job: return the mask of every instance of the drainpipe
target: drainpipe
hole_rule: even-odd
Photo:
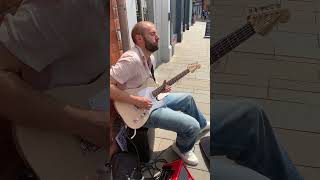
[[[120,26],[120,29],[122,41],[122,45],[124,52],[130,49],[130,38],[131,38],[129,34],[128,23],[127,15],[126,4],[126,0],[117,0],[118,13]]]

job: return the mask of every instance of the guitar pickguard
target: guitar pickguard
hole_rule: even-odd
[[[152,105],[153,104],[149,111],[149,113],[156,109],[161,107],[165,104],[163,100],[157,100],[157,98],[153,97],[152,92],[155,88],[151,87],[146,87],[148,88],[145,88],[141,90],[137,93],[139,95],[137,96],[142,96],[152,101]]]

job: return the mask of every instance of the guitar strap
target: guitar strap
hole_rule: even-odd
[[[154,74],[154,69],[152,64],[150,71],[151,70],[152,77],[156,83],[156,80]]]

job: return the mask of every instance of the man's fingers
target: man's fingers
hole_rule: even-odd
[[[152,106],[152,104],[148,104],[146,107],[146,109],[148,109],[149,110]]]

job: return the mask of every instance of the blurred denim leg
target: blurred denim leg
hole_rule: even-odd
[[[151,128],[159,128],[172,131],[177,132],[177,138],[176,140],[177,146],[182,153],[190,151],[193,147],[196,141],[196,139],[200,131],[200,129],[206,126],[206,120],[203,115],[198,109],[192,96],[188,93],[172,93],[167,96],[164,99],[167,107],[163,107],[155,110],[151,113],[150,117],[144,127]]]
[[[284,149],[277,141],[267,116],[263,109],[259,106],[248,101],[240,100],[222,100],[218,99],[211,102],[211,132],[210,150],[211,155],[225,155],[239,164],[252,169],[273,180],[299,180],[303,179],[299,174],[296,168]]]

